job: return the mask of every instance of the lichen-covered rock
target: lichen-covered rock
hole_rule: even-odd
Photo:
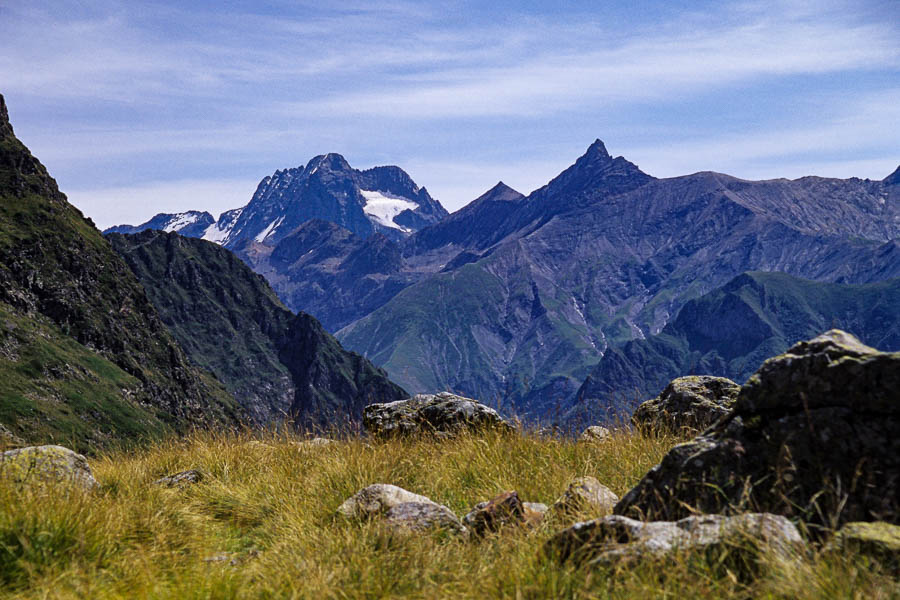
[[[201,482],[204,476],[202,472],[196,469],[192,469],[166,476],[154,481],[154,485],[160,485],[168,487],[177,487],[194,484]]]
[[[299,449],[308,449],[327,446],[331,445],[335,443],[335,441],[330,439],[320,437],[316,437],[309,440],[304,440],[296,443],[296,447]]]
[[[559,499],[553,504],[551,509],[554,516],[562,518],[577,516],[599,517],[610,514],[620,498],[608,488],[600,483],[596,478],[589,476],[577,478],[571,482],[567,489]]]
[[[884,521],[900,524],[900,353],[883,353],[865,346],[845,332],[833,330],[810,341],[798,343],[783,354],[766,361],[742,388],[732,413],[692,442],[675,446],[617,505],[614,513],[645,519],[679,519],[695,511],[707,513],[734,513],[749,509],[781,514],[823,526],[854,521]]]
[[[880,563],[894,573],[900,572],[900,526],[882,522],[852,522],[844,525],[829,544],[828,549],[845,555],[850,554],[863,555]]]
[[[737,516],[707,515],[689,517],[676,522],[664,521],[644,522],[616,515],[578,523],[554,535],[544,546],[545,553],[561,562],[570,560],[579,564],[587,562],[608,565],[624,560],[667,557],[677,552],[703,551],[713,550],[733,552],[753,561],[761,550],[769,550],[783,557],[790,557],[805,545],[795,525],[784,517],[770,514],[745,513]]]
[[[605,427],[594,425],[586,428],[579,437],[579,441],[588,443],[606,441],[611,435],[610,430]]]
[[[473,535],[482,536],[487,533],[497,531],[506,525],[519,524],[539,521],[544,515],[526,507],[519,497],[517,491],[507,491],[495,497],[489,501],[479,503],[468,513],[463,518],[463,522]]]
[[[699,433],[729,413],[737,398],[741,387],[730,379],[710,376],[687,376],[676,378],[670,382],[659,396],[643,403],[636,409],[632,417],[632,422],[642,433],[651,434],[666,433],[683,434]]]
[[[372,404],[365,407],[363,422],[366,428],[372,435],[383,437],[424,434],[430,434],[440,436],[458,433],[462,430],[477,431],[487,429],[513,430],[511,426],[494,410],[474,400],[446,392],[434,394],[420,394],[408,399],[388,403]]]
[[[389,484],[374,484],[364,488],[349,498],[337,509],[338,513],[348,517],[357,517],[362,518],[380,515],[398,505],[408,503],[429,504],[438,505],[427,497],[415,494],[397,486]]]
[[[68,483],[89,491],[98,485],[84,456],[58,445],[44,445],[46,446],[28,447],[0,453],[0,476],[17,482],[40,481],[54,481]]]
[[[447,507],[431,503],[408,502],[395,505],[384,513],[384,523],[389,527],[396,530],[411,531],[446,530],[455,533],[465,533],[466,529],[455,514]]]

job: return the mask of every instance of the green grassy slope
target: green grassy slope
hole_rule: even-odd
[[[240,412],[230,395],[212,377],[193,367],[161,322],[139,283],[89,220],[69,204],[43,166],[14,135],[4,103],[0,95],[0,300],[14,320],[45,319],[57,327],[59,334],[67,336],[133,377],[139,385],[134,394],[120,396],[122,406],[148,408],[171,426],[182,430],[194,425],[235,422]],[[8,380],[0,380],[0,393],[26,404],[38,393],[24,388],[14,393]],[[35,440],[42,439],[34,429]],[[55,425],[45,424],[48,432]]]

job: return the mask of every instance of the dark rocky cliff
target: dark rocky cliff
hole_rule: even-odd
[[[369,403],[389,401],[406,397],[405,392],[390,382],[384,374],[359,355],[343,350],[338,342],[313,318],[305,314],[294,315],[282,305],[264,278],[255,273],[231,252],[215,244],[170,233],[149,230],[133,235],[107,234],[112,246],[125,260],[143,285],[166,325],[194,362],[215,373],[258,425],[286,420],[301,426],[326,427],[348,421],[360,421],[363,406]]]

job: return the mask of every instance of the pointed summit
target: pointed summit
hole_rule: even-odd
[[[591,156],[596,156],[608,158],[612,158],[611,157],[601,139],[597,138],[589,147],[585,153],[584,157]]]
[[[5,100],[2,94],[0,94],[0,141],[9,138],[14,138],[14,132],[9,120],[9,116]]]
[[[638,167],[621,156],[614,158],[610,155],[602,141],[598,138],[592,143],[584,154],[576,160],[575,164],[564,171],[547,185],[544,191],[551,196],[562,195],[566,196],[587,193],[601,192],[605,195],[621,193],[639,187],[652,180],[652,177],[641,171]]]
[[[900,184],[900,165],[891,175],[890,175],[882,181],[887,185],[896,185]]]
[[[525,197],[522,194],[507,185],[500,180],[496,185],[491,188],[474,201],[472,204],[488,201],[499,202],[515,202]]]
[[[330,171],[340,172],[345,171],[350,171],[351,167],[344,157],[340,154],[334,153],[330,153],[317,156],[310,160],[306,167],[306,172],[311,173],[316,170],[320,169]]]

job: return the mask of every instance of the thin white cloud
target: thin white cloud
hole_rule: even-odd
[[[672,99],[673,95],[690,97],[743,80],[794,75],[817,74],[896,67],[900,58],[900,40],[889,27],[877,25],[845,26],[833,23],[776,23],[766,22],[722,29],[631,41],[620,46],[607,47],[600,37],[590,49],[577,53],[550,54],[509,67],[482,66],[431,72],[423,84],[415,74],[394,79],[388,89],[374,89],[296,103],[288,109],[322,115],[347,115],[390,116],[400,113],[406,117],[424,119],[512,115],[537,116],[588,106],[607,108],[611,105]]]

